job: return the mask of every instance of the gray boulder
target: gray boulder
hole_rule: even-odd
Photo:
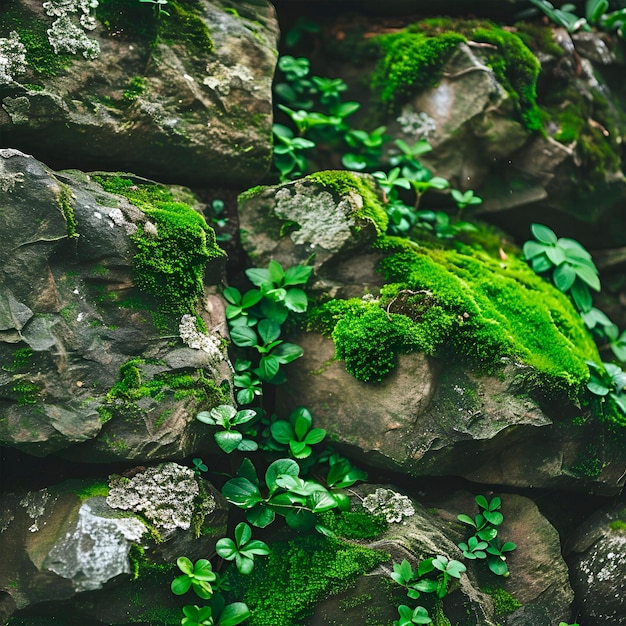
[[[25,63],[13,62],[13,75],[0,80],[0,131],[5,141],[60,167],[72,167],[125,170],[171,182],[205,184],[215,182],[244,186],[260,180],[269,168],[271,157],[271,85],[277,54],[278,27],[272,4],[265,1],[239,1],[235,10],[219,0],[202,0],[196,3],[170,2],[167,15],[158,15],[153,4],[104,2],[86,14],[76,2],[46,8],[39,3],[22,0],[0,7],[0,33],[19,32]]]
[[[41,457],[55,452],[92,463],[130,458],[139,461],[181,458],[192,453],[208,434],[194,418],[198,409],[230,401],[231,368],[223,352],[224,313],[221,301],[205,290],[202,280],[205,264],[219,269],[223,253],[215,244],[213,232],[187,202],[196,202],[187,191],[158,187],[142,179],[122,179],[136,191],[157,191],[173,206],[197,226],[170,226],[161,213],[147,215],[124,197],[108,193],[86,175],[76,172],[57,175],[33,158],[13,149],[0,150],[0,239],[0,442]],[[191,253],[186,256],[176,247],[183,241]],[[140,255],[140,246],[148,246],[149,253]],[[155,245],[165,255],[155,255]]]

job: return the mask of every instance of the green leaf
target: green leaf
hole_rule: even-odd
[[[544,243],[549,245],[553,245],[557,243],[558,239],[555,233],[551,229],[546,226],[539,224],[533,223],[535,224],[531,224],[530,229],[533,235],[539,242]]]
[[[301,459],[306,458],[310,455],[312,451],[310,447],[304,442],[295,441],[294,439],[289,442],[289,447],[292,454],[296,459]]]
[[[263,299],[260,306],[262,315],[266,318],[270,319],[279,324],[282,324],[287,318],[288,314],[288,310],[282,302],[276,302],[272,300]]]
[[[337,503],[332,494],[326,491],[317,491],[309,497],[308,501],[310,504],[313,512],[321,512],[333,509],[337,507]]]
[[[196,417],[196,419],[204,423],[211,425],[215,425],[215,422],[208,411],[203,411],[199,413],[198,413]]]
[[[217,444],[224,452],[228,454],[236,450],[243,437],[243,436],[239,431],[220,431],[215,433],[214,437]]]
[[[217,626],[235,626],[241,623],[250,617],[251,614],[246,604],[242,602],[235,602],[226,606],[220,615]]]
[[[273,522],[275,518],[275,512],[266,506],[260,504],[245,512],[246,518],[252,525],[261,528],[265,528]]]
[[[295,436],[292,425],[285,420],[279,420],[271,424],[270,429],[271,434],[274,439],[279,443],[287,445]]]
[[[285,516],[285,520],[289,527],[295,530],[301,531],[305,531],[313,529],[317,522],[317,517],[312,513],[304,509],[295,509],[288,512]]]
[[[252,507],[263,500],[258,487],[246,478],[241,477],[237,477],[226,482],[222,488],[222,495],[230,502],[241,508],[247,509]]]
[[[495,526],[501,525],[504,519],[502,513],[495,511],[484,511],[483,514],[486,520],[491,524]]]
[[[576,272],[572,266],[568,263],[564,263],[556,268],[553,275],[553,280],[556,287],[563,292],[567,292],[573,284],[576,278]]]
[[[552,262],[549,260],[545,254],[538,256],[531,259],[531,265],[533,270],[537,273],[542,273],[550,270],[553,266]]]
[[[232,287],[228,287],[223,290],[223,295],[226,300],[233,305],[240,305],[242,298],[241,294],[238,289]]]
[[[272,283],[269,271],[263,268],[250,268],[244,271],[249,280],[255,285],[259,287],[265,286],[272,288]]]
[[[306,284],[313,271],[313,266],[296,265],[288,268],[285,273],[283,285],[288,286],[303,284]]]
[[[592,307],[592,297],[587,285],[577,278],[577,279],[572,286],[570,292],[576,306],[581,313],[587,313]]]
[[[276,322],[272,320],[268,319],[262,319],[258,324],[258,332],[264,345],[276,340],[280,336],[281,332],[280,325]]]
[[[593,270],[586,266],[577,266],[575,269],[576,273],[580,278],[583,281],[590,287],[596,291],[600,291],[601,287],[599,277]]]
[[[488,559],[488,567],[494,574],[507,577],[506,576],[508,573],[508,568],[506,562],[499,558]]]
[[[219,556],[227,560],[233,560],[237,552],[237,547],[233,541],[229,538],[222,538],[217,541],[216,546],[216,551]]]
[[[286,364],[291,362],[302,356],[304,351],[300,346],[290,343],[284,343],[273,349],[272,355],[276,357],[281,364]]]
[[[191,587],[192,580],[187,574],[176,577],[171,584],[171,591],[176,595],[182,595],[186,593]]]
[[[587,383],[587,389],[592,393],[596,395],[601,397],[605,396],[609,393],[610,389],[603,384],[596,381],[592,380]]]
[[[194,566],[191,560],[184,556],[177,559],[177,565],[181,571],[185,574],[189,575],[193,574],[194,570]]]
[[[257,442],[251,439],[243,438],[238,445],[237,448],[238,451],[247,452],[251,452],[256,451],[260,448]]]
[[[258,343],[258,338],[256,332],[248,326],[242,325],[238,325],[230,328],[230,335],[234,344],[240,347],[255,347]]]
[[[297,463],[291,459],[283,458],[285,459],[279,459],[270,464],[266,472],[265,477],[266,484],[271,494],[277,489],[276,480],[279,476],[284,475],[299,476],[300,469]]]
[[[529,240],[523,244],[523,254],[525,259],[529,260],[545,252],[546,250],[546,245],[533,240]]]
[[[280,360],[274,355],[270,354],[261,358],[259,364],[259,377],[266,382],[270,382],[277,374],[280,368]]]
[[[252,557],[249,557],[240,553],[236,553],[235,558],[236,566],[239,572],[244,575],[249,575],[252,571],[254,567],[254,561]]]
[[[284,273],[282,266],[276,261],[272,259],[269,263],[268,267],[268,271],[270,279],[276,286],[281,286],[283,281]]]
[[[459,514],[458,516],[457,514],[457,519],[466,524],[476,527],[476,524],[474,520],[470,517],[464,514]]]
[[[303,290],[296,288],[292,288],[288,290],[284,299],[284,304],[288,309],[297,313],[304,313],[308,307],[308,298],[306,294]]]
[[[565,262],[565,254],[560,248],[556,247],[546,247],[545,253],[547,257],[553,264],[558,266]]]
[[[324,439],[326,435],[326,430],[319,428],[315,428],[308,432],[304,440],[308,445],[313,445],[319,443]]]
[[[250,308],[256,304],[262,299],[262,295],[261,291],[257,289],[253,289],[246,292],[243,296],[241,303],[242,308]]]

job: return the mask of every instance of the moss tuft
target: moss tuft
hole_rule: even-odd
[[[511,594],[502,588],[490,586],[483,589],[484,592],[490,595],[493,601],[494,605],[495,614],[499,616],[508,615],[512,613],[523,606],[521,602]]]
[[[425,248],[404,240],[386,237],[380,239],[377,245],[386,255],[381,264],[388,284],[382,289],[379,300],[331,301],[313,309],[309,315],[310,327],[331,336],[335,342],[338,358],[346,359],[346,368],[361,380],[379,380],[393,368],[398,353],[419,351],[440,356],[448,353],[464,357],[487,369],[497,368],[505,357],[513,358],[534,368],[535,383],[545,388],[565,390],[575,396],[589,376],[585,359],[598,360],[597,348],[567,297],[536,275],[525,263],[511,255],[505,264],[483,251],[459,244],[456,250]]]
[[[231,569],[229,573],[232,585],[231,594],[234,599],[245,601],[252,613],[248,623],[252,626],[293,626],[312,612],[316,603],[330,596],[335,595],[349,588],[358,576],[371,570],[379,564],[388,561],[389,555],[381,552],[316,535],[299,536],[287,542],[275,542],[269,556],[258,564],[250,575],[244,577]]]
[[[344,511],[342,512],[330,511],[319,514],[320,521],[322,525],[328,528],[338,536],[344,539],[373,539],[381,535],[388,528],[388,524],[383,515],[372,515],[371,513],[363,511]]]
[[[75,238],[79,236],[77,230],[77,223],[75,217],[72,201],[72,193],[69,187],[61,183],[58,200],[66,222],[68,237],[71,238]]]
[[[142,183],[136,184],[133,180],[117,176],[93,176],[94,180],[100,184],[106,191],[126,197],[154,221],[156,226],[156,235],[140,228],[132,238],[137,248],[134,265],[137,286],[162,301],[162,309],[181,314],[193,311],[204,290],[204,271],[208,262],[224,256],[224,252],[216,244],[214,231],[210,228],[202,216],[185,203],[175,201],[171,191],[162,185]]]

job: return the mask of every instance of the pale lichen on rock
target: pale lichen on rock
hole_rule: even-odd
[[[190,469],[174,463],[164,463],[139,473],[129,479],[122,476],[113,476],[109,481],[110,490],[107,500],[108,505],[113,508],[131,511],[142,515],[152,523],[158,530],[171,531],[177,528],[189,530],[196,507],[196,500],[201,493],[194,472]]]
[[[388,523],[397,522],[401,522],[404,517],[409,517],[415,514],[415,510],[409,498],[399,493],[389,489],[377,488],[375,492],[366,496],[362,503],[364,508],[373,514],[382,514]]]

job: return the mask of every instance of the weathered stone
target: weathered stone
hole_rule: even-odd
[[[0,442],[42,457],[54,452],[91,462],[119,459],[147,460],[181,458],[193,452],[201,439],[210,435],[194,418],[200,403],[216,405],[229,398],[231,373],[220,346],[225,327],[223,306],[207,290],[197,310],[207,325],[206,342],[213,336],[213,344],[186,345],[180,333],[181,314],[160,312],[158,302],[135,286],[137,276],[134,267],[137,248],[131,237],[139,228],[146,228],[151,219],[126,199],[106,192],[86,175],[67,173],[58,176],[33,158],[8,148],[0,153],[0,171],[6,180],[17,181],[0,194],[0,363],[0,393],[4,399],[0,409]],[[120,373],[128,362],[135,378],[124,383]],[[121,396],[110,390],[119,382],[127,386]],[[122,395],[129,392],[128,383],[135,389],[134,398]],[[208,240],[218,256],[222,253]],[[133,178],[140,185],[148,181]]]
[[[623,502],[597,512],[578,529],[569,540],[566,549],[566,558],[570,567],[573,588],[576,596],[576,604],[584,623],[594,626],[616,626],[626,624],[626,509]]]
[[[95,9],[94,30],[82,31],[76,13],[69,14],[75,29],[100,49],[88,59],[79,53],[56,59],[51,46],[44,44],[39,61],[55,69],[37,71],[27,66],[27,72],[0,86],[0,130],[5,141],[61,167],[85,167],[131,171],[171,182],[198,183],[217,182],[245,186],[261,179],[269,168],[271,157],[271,85],[277,54],[278,27],[273,7],[269,2],[242,1],[233,12],[222,0],[201,0],[195,4],[170,2],[169,16],[158,19],[152,5],[126,5],[112,12],[108,2]],[[57,18],[47,15],[41,3],[22,0],[0,7],[0,32],[18,30],[25,41],[38,35],[46,42],[46,32]]]
[[[217,538],[225,530],[226,502],[210,484],[195,478],[192,470],[169,462],[154,468],[144,468],[130,480],[145,486],[141,501],[130,502],[111,488],[113,507],[107,503],[107,484],[90,481],[68,481],[39,491],[16,494],[3,494],[3,511],[1,523],[0,549],[7,555],[0,573],[0,589],[11,596],[18,610],[50,602],[61,602],[76,597],[77,606],[70,611],[85,611],[85,619],[95,624],[107,614],[115,617],[108,623],[122,623],[131,612],[138,615],[147,608],[144,585],[134,581],[137,571],[155,565],[171,564],[182,553],[196,560],[213,549]],[[95,591],[107,598],[108,606],[99,613],[90,613],[82,597],[93,598],[89,593]],[[193,500],[181,498],[181,490],[194,483],[196,494]],[[136,601],[131,607],[126,596],[135,593]],[[156,487],[153,479],[158,475],[165,483]],[[169,502],[162,496],[166,487],[169,493]],[[111,484],[119,484],[120,478],[112,477]],[[176,477],[185,479],[173,488]],[[167,576],[160,582],[166,588]]]

